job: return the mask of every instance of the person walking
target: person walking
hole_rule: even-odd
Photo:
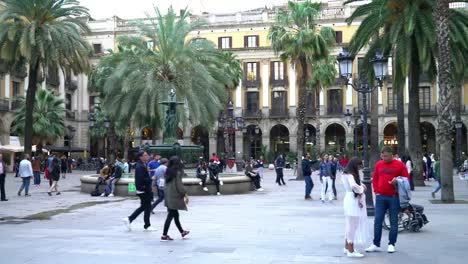
[[[30,180],[32,178],[33,174],[32,165],[29,159],[31,159],[30,158],[29,154],[24,154],[24,156],[23,160],[19,163],[18,172],[18,177],[22,178],[22,184],[19,190],[18,191],[18,196],[20,196],[24,188],[25,191],[25,196],[30,196],[29,192]]]
[[[34,180],[34,185],[36,186],[40,186],[41,180],[41,163],[39,157],[33,157],[32,160],[32,165]]]
[[[6,169],[6,164],[3,160],[3,156],[4,155],[0,154],[0,189],[1,201],[8,201],[8,199],[6,197],[5,187]]]
[[[441,187],[441,181],[440,166],[440,162],[438,157],[436,155],[434,158],[435,161],[433,167],[434,165],[434,177],[438,184],[438,185],[431,194],[433,199],[435,199],[435,194],[440,191]]]
[[[67,168],[68,167],[67,158],[66,156],[62,156],[60,160],[60,172],[63,180],[64,179],[66,178]]]
[[[136,155],[139,159],[136,165],[135,172],[135,179],[136,193],[140,200],[140,205],[130,216],[123,219],[124,224],[128,231],[131,231],[131,223],[144,211],[144,227],[145,231],[155,231],[155,229],[151,228],[150,218],[151,212],[151,204],[153,196],[151,184],[151,179],[149,175],[147,167],[147,163],[149,159],[149,154],[145,151],[141,151]]]
[[[191,231],[185,231],[182,227],[179,218],[179,214],[178,210],[187,210],[187,206],[189,199],[186,191],[182,182],[183,170],[183,166],[178,156],[174,156],[169,159],[168,167],[165,174],[165,204],[168,210],[167,218],[166,218],[164,226],[163,234],[161,237],[161,241],[169,241],[173,240],[168,234],[171,222],[174,221],[182,237],[182,238],[186,238]]]
[[[321,163],[320,164],[320,181],[322,185],[321,188],[321,199],[322,203],[325,203],[328,186],[332,186],[333,182],[332,183],[331,172],[331,161],[329,161],[329,157],[328,155],[324,155]],[[333,198],[333,192],[329,190],[328,194],[329,197],[328,201],[331,202]]]
[[[276,178],[276,182],[279,186],[283,185],[281,184],[286,185],[284,178],[283,172],[284,162],[283,155],[281,154],[279,154],[274,163],[277,177]]]
[[[52,181],[52,185],[50,187],[48,191],[48,195],[51,196],[52,196],[52,191],[54,190],[56,191],[56,195],[60,195],[61,194],[58,189],[58,182],[60,178],[61,169],[61,165],[60,161],[56,158],[53,159],[52,168],[50,172],[50,180]]]
[[[355,250],[355,245],[358,244],[363,245],[370,240],[370,230],[367,222],[366,201],[365,193],[366,189],[365,185],[361,183],[359,172],[363,167],[362,162],[359,158],[352,158],[345,168],[342,176],[342,180],[345,192],[343,204],[345,219],[345,244],[344,253],[349,257],[357,258],[364,257],[364,255]]]
[[[410,179],[409,175],[405,165],[400,161],[393,159],[393,149],[387,146],[382,149],[381,156],[382,160],[378,161],[375,166],[372,181],[372,186],[376,195],[374,227],[374,236],[373,243],[370,247],[366,249],[366,252],[377,252],[382,251],[380,247],[382,232],[382,225],[386,212],[389,211],[390,221],[390,226],[388,249],[387,248],[388,253],[392,253],[396,252],[395,245],[397,241],[398,229],[398,216],[400,209],[399,197],[397,193],[396,184],[398,175]]]
[[[335,157],[334,157],[330,160],[332,160],[331,165],[331,172],[332,186],[333,196],[333,200],[337,200],[337,193],[335,183],[337,175],[337,174],[340,170],[340,164],[338,163],[338,159]]]
[[[164,158],[163,157],[160,161],[160,166],[156,169],[155,174],[153,181],[153,186],[155,186],[157,190],[158,199],[152,204],[152,212],[154,215],[154,210],[156,206],[164,200],[164,191],[165,181],[164,177],[166,172],[168,163],[168,159]]]
[[[302,172],[304,177],[305,185],[305,200],[312,200],[311,193],[314,186],[311,175],[312,175],[311,158],[309,153],[307,153],[305,158],[302,161]]]

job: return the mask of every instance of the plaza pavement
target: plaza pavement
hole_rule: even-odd
[[[64,190],[61,196],[49,197],[46,193],[46,182],[40,187],[32,187],[31,197],[16,196],[21,181],[9,174],[7,180],[7,194],[10,201],[0,203],[0,264],[65,263],[112,263],[219,263],[223,264],[276,263],[441,263],[466,263],[468,234],[468,204],[443,205],[430,203],[430,192],[435,184],[431,181],[430,186],[417,188],[412,202],[425,206],[430,223],[419,233],[401,233],[398,238],[396,254],[381,253],[367,254],[364,259],[350,259],[342,255],[344,226],[342,211],[342,183],[337,181],[339,200],[331,204],[323,204],[318,201],[320,189],[319,176],[314,176],[313,202],[303,200],[304,183],[299,181],[287,181],[287,187],[274,186],[274,172],[267,171],[263,184],[265,191],[242,195],[190,197],[189,212],[181,212],[181,221],[184,228],[192,231],[188,240],[181,240],[173,223],[169,233],[177,240],[163,243],[159,241],[166,214],[164,207],[158,206],[151,220],[156,232],[143,232],[142,215],[134,222],[132,232],[125,232],[121,220],[139,206],[139,201],[134,198],[101,198],[79,193],[79,171],[58,182]],[[468,185],[455,177],[456,199],[468,201]],[[388,232],[384,231],[382,245],[386,245]],[[286,179],[293,179],[291,171],[285,171]]]

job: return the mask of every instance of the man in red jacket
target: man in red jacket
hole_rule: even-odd
[[[375,208],[374,231],[374,236],[373,245],[366,249],[367,252],[380,252],[381,250],[380,245],[382,233],[382,224],[387,210],[389,211],[391,228],[389,234],[388,253],[395,253],[395,244],[397,240],[398,228],[398,216],[400,208],[396,184],[396,178],[399,176],[403,176],[409,178],[408,172],[405,165],[401,161],[393,159],[393,150],[389,147],[384,147],[381,153],[381,160],[376,164],[373,176],[372,183],[376,197]]]

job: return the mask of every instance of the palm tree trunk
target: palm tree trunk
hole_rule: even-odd
[[[319,158],[321,155],[321,145],[320,124],[321,124],[319,119],[320,115],[320,87],[317,87],[315,92],[313,93],[314,97],[313,101],[314,105],[313,107],[314,107],[316,122],[316,156],[318,157],[313,157],[315,160],[315,158]]]
[[[124,140],[123,152],[123,157],[127,162],[128,160],[129,144],[128,144],[130,140],[131,135],[130,134],[131,129],[131,125],[129,125],[126,130]]]
[[[297,155],[298,165],[302,164],[302,159],[304,152],[304,143],[305,139],[304,136],[305,110],[305,102],[307,83],[306,76],[307,78],[307,67],[308,67],[307,63],[306,58],[302,56],[299,60],[300,66],[298,77],[299,82],[298,95],[299,101],[298,99],[297,118],[298,123],[297,132]],[[303,174],[301,169],[297,169],[297,175],[296,180],[303,180]]]
[[[370,170],[372,174],[375,167],[375,165],[380,158],[379,142],[378,141],[379,137],[378,128],[378,90],[376,90],[380,88],[376,88],[373,92],[370,99],[371,99],[371,103],[370,108],[371,112],[370,117],[371,121],[370,132],[369,139],[370,137]]]
[[[420,117],[419,94],[419,85],[420,67],[417,49],[413,42],[413,50],[412,55],[414,56],[410,71],[409,95],[408,118],[408,127],[409,149],[410,154],[413,165],[413,179],[415,186],[424,186],[424,180],[422,174],[423,165],[422,146],[420,128]],[[415,42],[414,38],[412,41]]]
[[[31,154],[32,150],[33,125],[33,114],[35,99],[37,88],[37,78],[39,66],[38,60],[29,64],[29,78],[28,87],[26,95],[26,108],[25,119],[24,142],[24,153]]]
[[[452,203],[455,201],[453,185],[453,164],[451,146],[451,128],[452,128],[450,111],[452,107],[452,103],[451,99],[453,91],[451,88],[451,57],[449,41],[448,13],[449,11],[449,0],[438,0],[435,15],[437,27],[438,53],[438,82],[439,86],[438,119],[438,130],[437,130],[440,147],[440,160],[441,182],[442,187],[441,200],[447,203]]]
[[[404,102],[404,88],[402,87],[394,87],[394,92],[396,92],[397,93],[396,98],[397,104],[396,108],[397,118],[397,131],[398,149],[398,153],[400,157],[403,157],[403,155],[406,155],[406,146],[405,127],[405,123]]]

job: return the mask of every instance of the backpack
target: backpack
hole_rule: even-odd
[[[95,190],[91,192],[90,195],[93,196],[99,196],[102,194],[98,191],[100,190]]]

